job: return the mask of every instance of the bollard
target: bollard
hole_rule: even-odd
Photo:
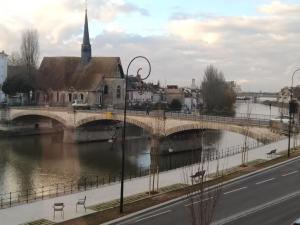
[[[85,184],[84,182],[85,192],[87,188],[87,178],[85,176]]]

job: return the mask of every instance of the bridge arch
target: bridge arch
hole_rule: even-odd
[[[68,126],[67,121],[59,116],[49,112],[49,113],[34,111],[36,112],[25,111],[21,111],[23,112],[19,112],[12,114],[10,118],[11,120],[12,121],[22,117],[33,116],[37,116],[45,118],[48,118],[56,121],[63,125],[65,127],[67,127]]]
[[[204,129],[219,130],[223,130],[227,131],[244,135],[248,132],[248,136],[252,138],[257,140],[264,141],[273,139],[273,137],[269,137],[266,135],[259,134],[252,130],[251,131],[251,127],[247,132],[247,129],[244,127],[236,125],[234,125],[219,123],[204,122],[202,123],[194,123],[184,124],[173,127],[166,130],[165,135],[168,136],[177,133],[190,130],[199,130]]]
[[[96,121],[107,120],[120,121],[120,122],[124,121],[124,119],[123,115],[102,114],[97,114],[99,115],[95,115],[91,116],[78,120],[75,126],[75,128],[79,128],[79,127],[92,122]],[[145,130],[150,133],[152,133],[152,127],[138,120],[134,119],[129,116],[127,116],[126,119],[127,123],[129,123],[141,128]]]

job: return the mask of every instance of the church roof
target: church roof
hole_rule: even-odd
[[[102,82],[104,78],[122,78],[123,74],[119,57],[93,57],[88,64],[81,64],[81,57],[45,57],[42,62],[40,67],[38,71],[37,80],[37,84],[40,90],[46,90],[51,89],[57,91],[67,90],[71,88],[80,91],[95,91]],[[122,70],[119,74],[119,67]]]

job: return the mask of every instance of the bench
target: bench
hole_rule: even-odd
[[[204,170],[200,170],[202,171],[198,171],[194,174],[190,176],[192,180],[192,184],[194,179],[195,180],[197,178],[203,177],[206,171]]]
[[[55,220],[55,215],[56,211],[60,211],[61,213],[62,218],[64,219],[64,203],[54,203],[53,207],[54,211],[53,219],[54,218]]]
[[[269,155],[270,157],[275,154],[276,154],[276,149],[271,150],[270,152],[266,153],[268,157]]]
[[[86,213],[86,208],[85,204],[86,200],[86,195],[83,199],[79,199],[76,204],[76,213],[77,211],[77,207],[78,205],[82,205],[84,208]]]

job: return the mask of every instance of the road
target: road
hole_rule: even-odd
[[[213,225],[219,225],[223,224],[230,225],[238,225],[236,224],[251,225],[255,224],[264,225],[272,225],[276,224],[285,225],[290,225],[296,218],[300,217],[300,158],[290,162],[249,177],[243,178],[232,183],[224,185],[215,213]],[[188,199],[184,199],[151,211],[145,212],[136,216],[113,224],[124,225],[134,224],[139,225],[186,225],[190,225],[189,206],[192,202]]]

